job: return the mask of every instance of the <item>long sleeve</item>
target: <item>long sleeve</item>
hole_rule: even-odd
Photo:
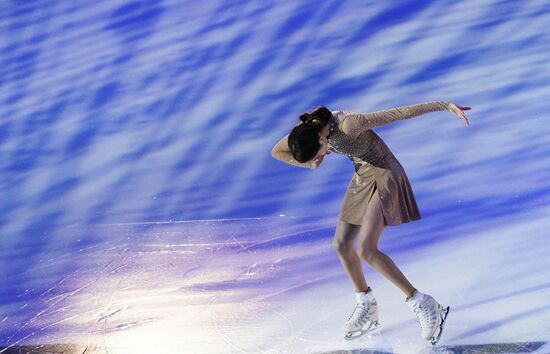
[[[408,119],[431,112],[447,110],[449,109],[449,102],[437,101],[399,107],[382,111],[367,113],[344,112],[344,117],[342,123],[342,130],[351,135],[357,136],[363,131],[391,123],[398,120]]]
[[[311,161],[305,163],[301,163],[294,159],[288,147],[288,135],[284,136],[273,148],[271,153],[272,157],[285,163],[299,167],[307,168],[311,169],[315,168],[311,162]]]

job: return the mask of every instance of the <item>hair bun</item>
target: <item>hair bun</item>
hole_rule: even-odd
[[[306,123],[306,125],[311,118],[310,114],[308,113],[303,113],[299,118],[301,122]]]
[[[318,118],[313,115],[312,115],[309,113],[305,113],[300,116],[300,121],[307,125],[314,127],[319,125],[322,123],[321,122]]]

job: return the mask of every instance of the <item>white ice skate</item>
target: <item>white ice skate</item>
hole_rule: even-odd
[[[344,326],[345,334],[345,339],[350,340],[356,338],[374,330],[379,327],[378,317],[377,303],[371,290],[369,293],[356,293],[356,306],[353,312]]]
[[[437,344],[442,334],[446,318],[449,312],[450,307],[444,307],[437,302],[434,298],[418,291],[416,291],[413,297],[405,302],[414,311],[420,323],[423,337],[433,345]]]

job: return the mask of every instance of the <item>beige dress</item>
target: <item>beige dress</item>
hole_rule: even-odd
[[[449,102],[430,102],[415,105],[401,107],[388,110],[365,114],[343,111],[333,111],[333,118],[331,122],[331,133],[329,137],[329,148],[332,152],[348,155],[355,167],[355,172],[350,182],[340,210],[340,219],[351,224],[361,225],[367,206],[373,197],[379,197],[382,205],[384,220],[386,225],[397,225],[422,218],[421,217],[410,183],[402,166],[381,138],[371,129],[398,120],[412,118],[429,112],[449,110]]]

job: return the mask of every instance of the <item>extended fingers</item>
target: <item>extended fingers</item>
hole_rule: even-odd
[[[469,125],[469,121],[467,117],[462,113],[460,116],[460,117],[465,124],[466,125],[468,126]]]

